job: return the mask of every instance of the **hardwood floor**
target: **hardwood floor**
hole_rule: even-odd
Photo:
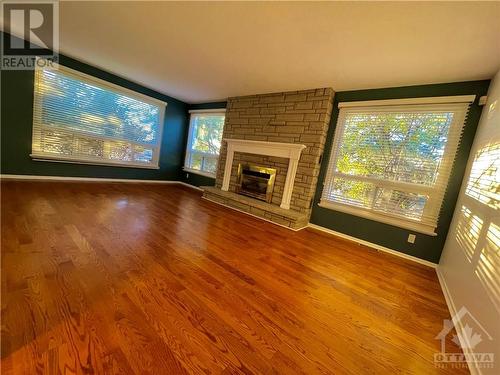
[[[354,243],[308,229],[294,232],[201,199],[198,192],[182,186],[127,184],[34,182],[2,182],[2,372],[20,374],[182,374],[186,373],[257,374],[451,374],[468,373],[467,369],[439,369],[433,365],[433,354],[441,349],[436,337],[449,314],[434,270]],[[460,351],[451,340],[446,344],[450,351]]]

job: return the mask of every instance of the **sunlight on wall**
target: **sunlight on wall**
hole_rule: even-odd
[[[465,254],[468,261],[471,263],[478,243],[479,237],[483,224],[483,220],[478,216],[473,214],[471,210],[465,206],[462,206],[458,222],[457,223],[457,233],[456,238],[461,247]]]
[[[467,195],[494,209],[500,209],[500,143],[495,143],[482,148],[476,154],[470,175],[466,190]]]
[[[500,226],[492,222],[487,232],[486,239],[486,243],[481,252],[475,272],[478,277],[485,288],[496,308],[500,311],[500,252],[499,248],[500,244]]]
[[[500,142],[490,142],[476,152],[470,175],[465,190],[465,199],[466,205],[462,205],[457,223],[456,239],[467,259],[473,266],[475,274],[484,287],[489,297],[496,308],[500,313],[500,227],[498,223],[500,219],[498,213],[500,209]]]

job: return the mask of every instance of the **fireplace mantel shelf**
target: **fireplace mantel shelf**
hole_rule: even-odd
[[[230,139],[224,138],[223,141],[227,142],[228,146],[233,145],[240,148],[243,147],[250,147],[253,151],[253,153],[259,154],[263,154],[260,152],[265,152],[265,155],[270,155],[266,152],[270,152],[278,153],[277,157],[284,157],[288,158],[293,157],[299,158],[302,151],[306,146],[302,144],[283,143],[279,142],[258,141],[250,140],[234,139]],[[269,156],[275,156],[274,154]]]
[[[295,177],[297,171],[298,163],[301,153],[306,147],[304,144],[295,144],[275,142],[259,141],[236,139],[228,139],[223,139],[227,144],[227,155],[222,186],[222,190],[228,191],[233,160],[235,152],[239,152],[277,157],[288,158],[289,162],[282,199],[280,207],[286,209],[290,209],[290,202],[292,194]]]

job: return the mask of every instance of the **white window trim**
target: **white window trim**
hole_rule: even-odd
[[[214,174],[203,171],[190,168],[184,166],[182,169],[186,172],[195,174],[200,175],[205,177],[214,178],[217,176]]]
[[[149,102],[153,102],[160,106],[166,106],[169,104],[166,102],[161,100],[119,85],[96,77],[57,63],[51,63],[51,65],[55,67],[49,70],[61,70],[68,74],[72,75],[77,79],[82,79],[90,81],[99,86],[104,86],[116,92],[121,93],[125,93],[140,100],[143,100]],[[37,63],[35,70],[43,70],[47,66],[43,63]],[[37,62],[42,58],[38,57]]]
[[[407,105],[424,104],[432,104],[455,103],[472,103],[475,101],[476,95],[463,95],[461,96],[453,96],[431,97],[412,98],[396,99],[378,100],[364,101],[342,102],[338,103],[338,108],[343,108],[373,106]]]
[[[140,162],[113,160],[92,159],[92,157],[85,158],[71,157],[63,155],[52,155],[32,153],[29,155],[34,161],[55,162],[79,164],[134,168],[151,169],[160,169],[159,165],[163,135],[166,107],[168,103],[141,93],[93,76],[73,69],[57,63],[53,63],[51,70],[59,70],[70,76],[78,80],[90,83],[104,89],[126,95],[135,99],[156,105],[160,108],[159,119],[159,124],[158,143],[153,154],[153,159],[151,164],[145,164]],[[33,126],[32,143],[36,136],[35,131],[35,120],[43,127],[50,128],[50,126],[41,125],[40,113],[36,109],[37,99],[35,94],[33,104]],[[70,130],[71,133],[79,134],[101,140],[118,140],[112,137],[99,136],[73,130]],[[37,61],[43,58],[37,57],[35,72],[42,70],[48,65],[41,63]],[[125,141],[134,145],[151,147],[151,145],[139,142]]]
[[[323,189],[327,182],[331,180],[335,177],[342,177],[354,180],[358,180],[375,183],[381,187],[389,187],[396,188],[403,191],[409,191],[419,193],[429,194],[429,199],[424,209],[424,212],[435,210],[437,205],[441,206],[444,195],[444,191],[437,195],[431,195],[435,190],[432,186],[428,186],[395,181],[384,180],[368,177],[347,175],[333,170],[336,166],[340,143],[344,129],[345,111],[339,114],[327,170],[325,177]],[[325,200],[321,198],[318,206],[324,208],[342,212],[380,222],[402,228],[411,230],[432,236],[437,236],[435,230],[438,224],[432,225],[416,221],[412,219],[388,213],[370,210],[366,208]],[[473,103],[476,97],[475,95],[466,95],[462,96],[416,98],[404,99],[382,100],[350,102],[343,102],[339,103],[338,108],[344,108],[365,107],[398,105],[399,106],[417,104]],[[451,150],[457,150],[460,139],[455,139],[446,143],[443,160],[456,157]],[[455,119],[451,126],[463,126],[467,116],[460,122]],[[438,173],[438,180],[441,179],[449,178],[449,174]],[[435,185],[439,185],[437,180]],[[341,128],[338,124],[342,124]]]
[[[188,136],[186,146],[186,150],[184,164],[182,169],[188,173],[192,173],[211,178],[216,178],[216,173],[211,173],[204,171],[195,169],[188,167],[189,160],[190,154],[204,154],[201,152],[189,152],[189,145],[191,145],[193,140],[193,118],[192,114],[201,114],[205,113],[211,115],[224,115],[225,117],[226,109],[224,108],[220,108],[218,109],[210,109],[190,110],[188,111],[190,115]],[[210,154],[206,154],[212,157],[215,155]],[[216,156],[219,158],[220,154]]]
[[[216,114],[225,115],[226,111],[226,109],[224,108],[220,108],[218,109],[207,109],[191,110],[187,111],[191,114],[199,114],[208,113],[213,115]]]
[[[51,162],[58,163],[78,164],[83,165],[109,166],[116,167],[130,168],[153,169],[160,169],[160,167],[155,165],[134,164],[133,162],[127,162],[127,164],[121,162],[107,161],[103,161],[99,159],[93,160],[88,159],[80,160],[75,158],[63,157],[52,157],[44,155],[43,157],[39,157],[33,154],[29,154],[33,161]]]

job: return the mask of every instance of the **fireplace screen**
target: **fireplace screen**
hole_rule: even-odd
[[[246,195],[269,203],[271,202],[276,173],[276,169],[262,167],[254,165],[249,165],[239,164],[238,169],[238,174],[236,188],[236,192],[239,194]]]

